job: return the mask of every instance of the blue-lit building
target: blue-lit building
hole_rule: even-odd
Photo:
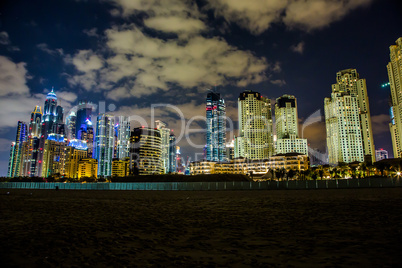
[[[226,118],[225,103],[223,98],[221,98],[220,94],[211,90],[207,95],[206,102],[206,123],[207,127],[206,138],[206,161],[225,161],[226,147],[225,149],[226,135]]]
[[[47,94],[43,111],[42,122],[42,134],[46,140],[48,134],[54,133],[64,135],[65,133],[64,125],[63,120],[63,108],[57,105],[57,97],[52,87],[52,91]]]
[[[37,176],[47,176],[42,174],[44,169],[43,165],[44,157],[44,150],[45,144],[47,139],[50,134],[55,134],[62,135],[64,138],[65,133],[65,129],[63,119],[63,108],[57,105],[57,97],[54,91],[54,88],[52,88],[51,92],[48,93],[45,102],[42,118],[42,130],[41,136],[39,142],[39,148],[37,160],[38,165],[37,170]]]
[[[80,130],[81,132],[83,128],[86,128],[88,118],[91,122],[92,107],[93,106],[89,103],[85,101],[80,101],[79,104],[78,109],[76,113],[75,120],[75,137],[81,140],[80,135]]]
[[[114,138],[115,128],[114,130],[115,122],[114,117],[110,115],[104,114],[99,114],[97,118],[96,132],[94,146],[94,153],[93,158],[97,159],[98,163],[98,177],[110,177],[112,169],[112,162],[114,150]]]

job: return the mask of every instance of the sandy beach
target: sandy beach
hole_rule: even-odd
[[[379,189],[312,190],[204,192],[180,191],[113,191],[29,190],[0,189],[0,216],[1,262],[10,267],[212,267],[387,267],[402,265],[402,188],[385,188]]]

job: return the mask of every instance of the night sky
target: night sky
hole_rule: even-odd
[[[53,87],[66,113],[81,100],[106,103],[106,111],[116,115],[138,116],[151,124],[151,104],[173,104],[182,111],[191,130],[187,130],[195,147],[184,138],[179,143],[183,155],[194,160],[196,153],[200,154],[205,143],[205,134],[193,129],[204,129],[206,91],[215,86],[227,103],[227,114],[234,122],[237,130],[237,98],[239,93],[246,89],[257,91],[274,100],[284,94],[294,94],[297,99],[301,133],[308,141],[311,147],[325,150],[325,132],[323,100],[331,95],[331,84],[335,83],[337,71],[355,67],[362,78],[366,78],[376,147],[388,150],[392,154],[388,110],[389,88],[382,88],[381,84],[388,82],[386,66],[389,60],[389,48],[402,33],[402,1],[341,0],[288,0],[214,0],[198,1],[160,0],[122,0],[20,1],[14,0],[0,3],[0,175],[4,176],[7,171],[10,144],[14,140],[18,119],[27,122],[35,105],[43,106],[46,94]],[[176,135],[180,135],[181,121],[173,108],[156,108],[155,118],[166,122]],[[132,128],[145,123],[139,120],[132,122]]]

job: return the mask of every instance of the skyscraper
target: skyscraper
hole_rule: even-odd
[[[170,129],[166,127],[165,123],[159,120],[155,120],[156,126],[156,128],[160,131],[161,137],[161,147],[162,151],[161,153],[162,163],[163,173],[168,173],[170,165],[169,162],[170,156],[169,158],[170,144]]]
[[[118,119],[118,124],[116,125],[117,139],[116,154],[116,158],[121,159],[125,159],[123,158],[129,157],[129,152],[130,146],[129,148],[130,136],[130,125],[129,118],[125,116],[119,116]]]
[[[27,138],[27,124],[21,121],[18,121],[18,125],[17,130],[15,142],[12,146],[11,149],[9,163],[9,167],[8,176],[11,177],[19,177],[23,174],[21,174],[22,165],[22,161],[23,143],[26,142]]]
[[[206,138],[206,159],[209,161],[225,161],[226,147],[225,149],[226,137],[226,119],[225,102],[218,92],[211,91],[207,93],[206,104],[206,123],[207,127]]]
[[[169,137],[169,173],[175,173],[177,170],[176,150],[176,138],[174,134],[172,132]]]
[[[355,69],[347,69],[337,73],[337,83],[332,85],[332,91],[331,98],[325,98],[324,102],[327,134],[327,144],[330,164],[336,164],[340,162],[344,162],[349,163],[355,161],[361,162],[365,160],[365,156],[370,156],[370,161],[375,161],[374,145],[371,124],[371,120],[365,79],[360,79],[359,75]]]
[[[240,136],[236,138],[235,143],[236,151],[234,155],[251,159],[266,159],[273,155],[274,149],[273,142],[272,123],[271,102],[269,98],[262,97],[260,93],[247,90],[240,94],[238,101],[238,112]]]
[[[37,176],[42,176],[41,172],[43,171],[43,162],[45,142],[50,134],[58,134],[64,136],[65,130],[63,120],[63,108],[57,105],[57,97],[54,91],[54,88],[52,88],[52,91],[47,94],[43,111],[42,120],[42,124],[41,135],[39,141],[39,148],[37,160],[38,165],[37,166]]]
[[[40,106],[36,106],[31,114],[31,118],[30,120],[27,140],[23,143],[22,164],[22,171],[21,176],[39,176],[40,172],[38,170],[39,153],[39,149],[41,134],[41,130],[42,112]]]
[[[162,162],[161,153],[162,149],[161,144],[161,135],[159,129],[140,127],[142,128],[134,128],[131,133],[130,142],[130,174],[135,175],[141,175],[162,174]]]
[[[79,133],[81,129],[81,128],[85,128],[87,120],[92,121],[91,117],[92,111],[92,105],[86,101],[80,101],[78,107],[76,114],[75,123],[75,135],[79,140]]]
[[[298,133],[298,122],[297,101],[295,97],[291,95],[284,95],[281,97],[276,99],[275,110],[275,119],[277,139],[276,142],[276,154],[282,154],[294,152],[300,153],[308,156],[308,151],[307,140],[299,138]]]
[[[75,139],[77,138],[76,133],[76,113],[77,112],[71,111],[68,115],[66,119],[66,123],[68,131],[67,133],[67,137],[70,139]]]
[[[390,46],[390,61],[387,66],[388,75],[389,79],[391,94],[391,105],[390,112],[391,116],[390,129],[393,147],[394,158],[402,157],[402,36],[396,40],[396,44]]]
[[[35,106],[35,107],[32,113],[31,112],[31,117],[29,125],[29,136],[32,137],[40,138],[41,134],[41,130],[42,114],[41,107],[39,106]]]
[[[94,157],[98,162],[98,177],[111,177],[111,172],[113,155],[114,147],[114,117],[106,114],[101,114],[97,116],[96,134],[95,139],[94,153]]]

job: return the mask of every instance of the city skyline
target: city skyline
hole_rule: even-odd
[[[91,1],[65,2],[59,6],[47,1],[41,1],[47,16],[41,17],[34,13],[40,5],[20,1],[25,5],[24,12],[19,5],[10,2],[2,7],[0,29],[0,65],[3,73],[0,78],[1,102],[2,107],[0,176],[6,175],[11,141],[15,141],[15,132],[18,121],[27,122],[30,114],[37,104],[42,106],[46,94],[55,86],[66,116],[69,109],[79,101],[91,98],[94,103],[105,102],[106,111],[116,115],[129,116],[133,114],[142,115],[148,120],[151,105],[155,103],[168,103],[179,107],[188,119],[196,115],[205,116],[205,102],[206,88],[212,88],[216,83],[221,96],[225,99],[227,116],[237,123],[237,95],[247,89],[258,92],[272,100],[286,94],[294,95],[298,100],[299,123],[303,124],[310,115],[324,115],[323,99],[328,96],[336,73],[347,68],[357,69],[361,76],[366,78],[376,149],[381,147],[392,153],[392,147],[389,129],[388,99],[390,88],[381,88],[381,84],[388,82],[386,66],[389,61],[389,47],[402,35],[394,25],[401,25],[402,19],[397,15],[398,5],[395,1],[350,1],[355,4],[340,3],[335,12],[324,13],[329,18],[319,22],[296,16],[292,18],[280,15],[271,20],[256,20],[268,16],[270,9],[275,14],[285,11],[294,12],[297,8],[289,4],[273,8],[261,3],[260,12],[253,9],[253,2],[246,8],[245,18],[239,18],[233,15],[239,7],[234,4],[222,9],[222,1],[210,1],[208,6],[200,2],[195,3],[167,1],[159,6],[152,2],[147,6],[129,5],[121,1],[98,3]],[[325,129],[324,120],[305,127],[304,133],[300,133],[313,147],[322,149],[325,145]],[[166,122],[168,128],[178,131],[181,127],[175,122],[178,116],[168,111],[158,110],[157,118]],[[182,142],[180,146],[183,154],[187,156],[202,152]],[[60,13],[60,9],[76,11],[81,18],[70,24],[71,18]],[[206,134],[193,134],[194,140],[201,144]],[[194,125],[205,129],[204,122],[197,120]],[[304,10],[308,13],[311,2],[306,0]],[[97,14],[92,19],[84,18],[87,13]],[[187,15],[175,11],[177,7]],[[322,1],[325,7],[330,2]],[[245,20],[254,16],[255,20]],[[357,32],[349,28],[358,28]]]

